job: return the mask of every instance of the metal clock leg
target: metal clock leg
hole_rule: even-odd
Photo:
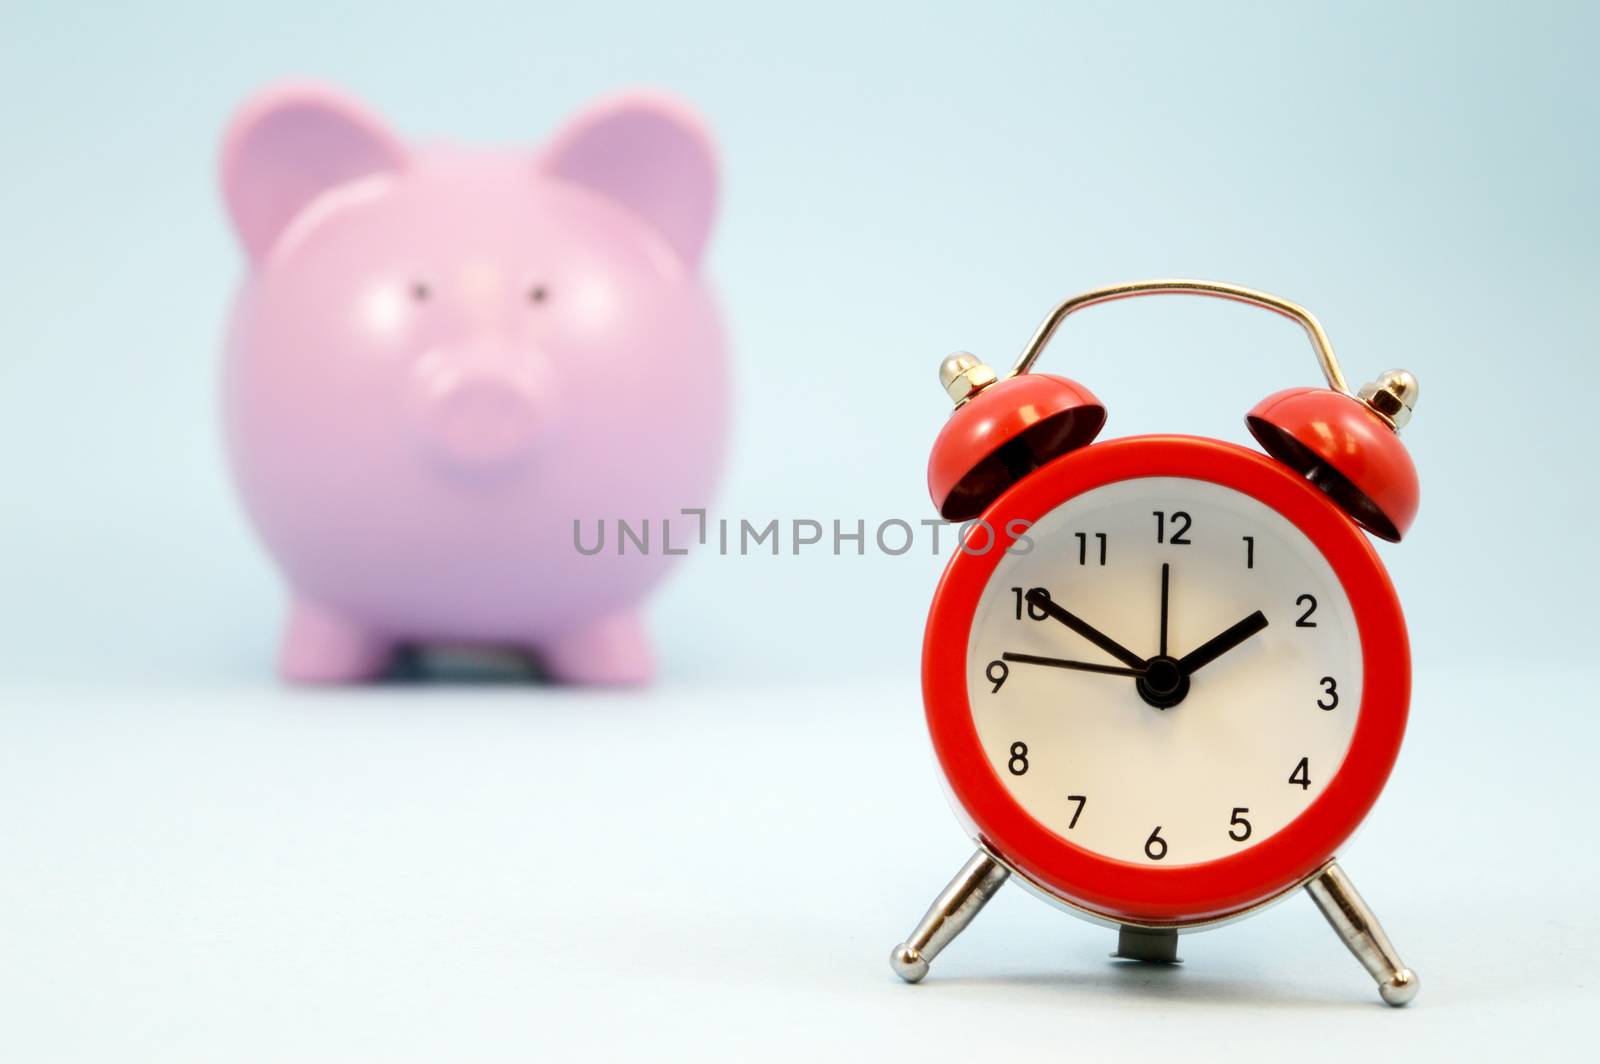
[[[929,965],[949,942],[959,935],[1006,881],[1011,871],[980,849],[964,866],[934,901],[907,940],[894,948],[890,960],[893,971],[907,982],[917,983],[928,973]]]
[[[1417,975],[1403,964],[1372,912],[1342,869],[1335,863],[1330,863],[1306,885],[1306,889],[1330,924],[1352,952],[1377,982],[1380,995],[1387,1004],[1398,1007],[1409,1003],[1420,989]]]

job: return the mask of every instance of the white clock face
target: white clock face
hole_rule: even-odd
[[[968,692],[977,732],[996,775],[1034,819],[1076,845],[1110,858],[1162,867],[1216,860],[1271,838],[1311,805],[1340,767],[1351,741],[1362,692],[1363,666],[1354,612],[1335,573],[1308,538],[1277,512],[1247,495],[1206,481],[1164,477],[1128,480],[1085,492],[1053,509],[1027,531],[1032,550],[1002,557],[975,613],[968,651]]]

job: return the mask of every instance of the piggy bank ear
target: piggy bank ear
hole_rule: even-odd
[[[711,227],[717,193],[717,164],[713,140],[700,118],[684,104],[662,94],[634,92],[601,100],[571,119],[542,154],[538,163],[543,173],[587,187],[628,208],[657,230],[692,269],[698,265]]]
[[[358,103],[328,88],[303,83],[270,87],[246,102],[234,117],[224,137],[220,162],[222,191],[241,242],[253,261],[261,258],[293,218],[326,191],[358,179],[403,168],[407,154],[402,143],[378,119]]]

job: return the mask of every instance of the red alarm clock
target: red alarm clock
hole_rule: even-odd
[[[1392,370],[1352,395],[1319,322],[1302,307],[1266,293],[1206,281],[1160,280],[1106,287],[1065,300],[1048,316],[1005,379],[964,352],[945,359],[940,377],[957,408],[932,448],[928,486],[942,517],[968,523],[934,597],[924,639],[923,691],[931,740],[954,807],[980,848],[891,957],[895,972],[912,982],[1013,873],[1032,890],[1078,914],[1120,928],[1118,957],[1174,962],[1178,932],[1235,920],[1304,886],[1394,1006],[1412,1000],[1419,985],[1333,858],[1373,806],[1396,759],[1404,732],[1411,681],[1406,627],[1395,591],[1367,536],[1399,542],[1414,518],[1419,498],[1416,470],[1397,436],[1417,398],[1416,380]],[[1247,425],[1266,453],[1211,439],[1163,434],[1095,442],[1106,410],[1085,387],[1031,370],[1065,317],[1095,303],[1158,292],[1209,295],[1266,307],[1303,325],[1319,357],[1328,387],[1277,391],[1248,412]]]

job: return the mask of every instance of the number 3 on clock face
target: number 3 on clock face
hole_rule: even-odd
[[[1019,517],[1028,522],[1029,546],[953,561],[935,603],[925,650],[924,685],[936,750],[974,834],[1034,882],[1072,903],[1115,918],[1183,922],[1225,915],[1288,889],[1330,857],[1375,800],[1399,747],[1409,683],[1403,622],[1391,587],[1368,543],[1316,489],[1252,452],[1214,441],[1154,437],[1103,443],[1045,468],[1001,497],[985,517],[996,529]]]

